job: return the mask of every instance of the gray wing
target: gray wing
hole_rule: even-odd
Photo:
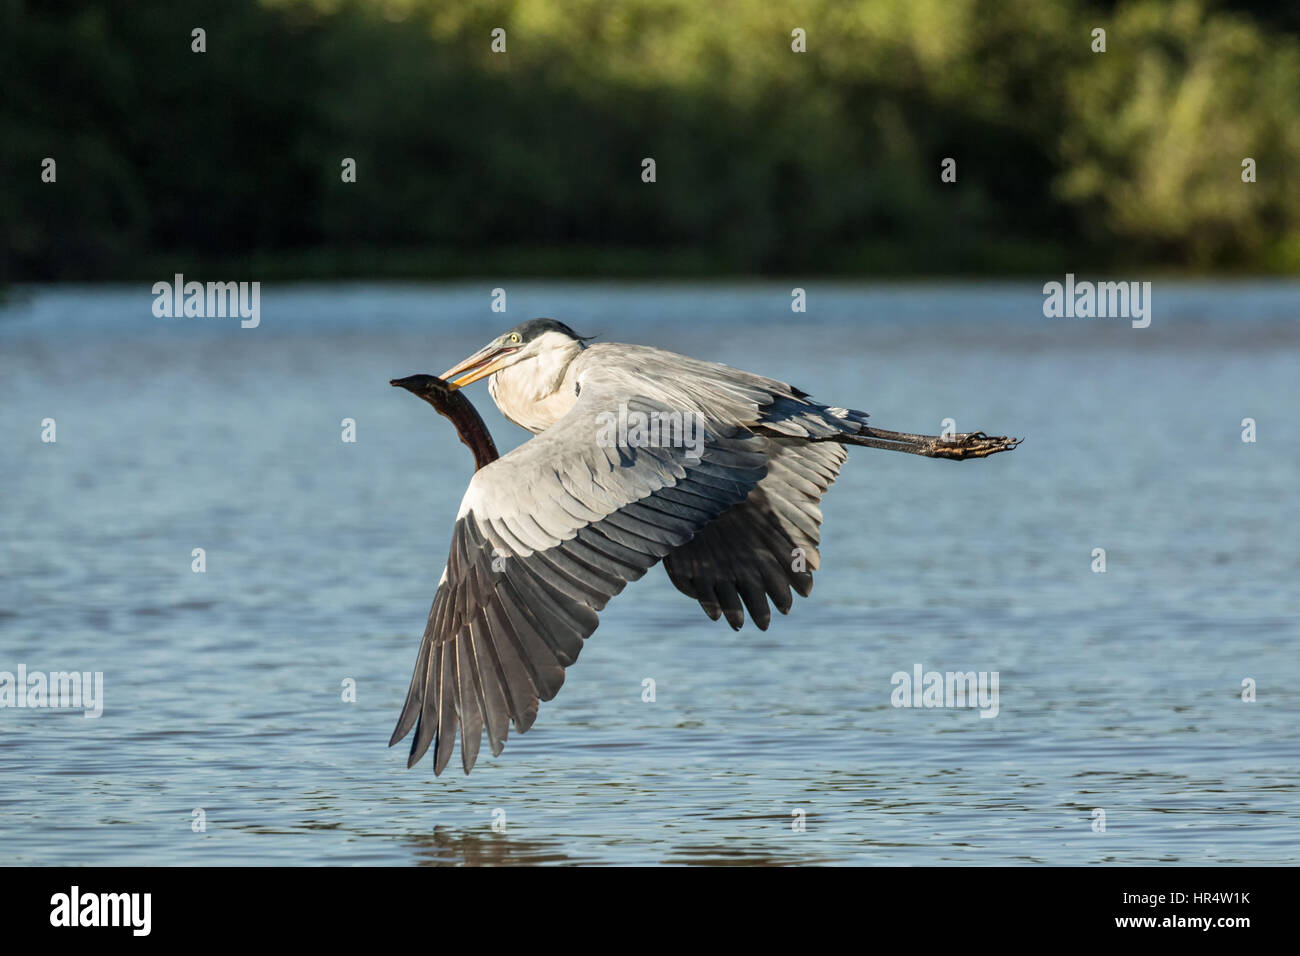
[[[516,450],[475,473],[457,516],[447,567],[435,595],[407,698],[390,745],[415,730],[407,766],[413,765],[432,745],[436,775],[449,763],[459,727],[463,770],[473,768],[485,730],[494,756],[502,750],[511,720],[521,734],[533,724],[539,701],[554,697],[608,599],[731,507],[745,500],[766,473],[768,439],[716,419],[707,424],[702,451],[692,458],[691,448],[609,446],[598,441],[605,413],[616,413],[620,403],[630,411],[682,411],[658,397],[627,390],[627,382],[593,368],[581,377],[581,395],[566,417]]]
[[[783,615],[792,607],[791,587],[805,598],[812,589],[812,572],[819,567],[819,529],[822,516],[818,503],[847,457],[843,447],[832,443],[811,444],[801,439],[772,437],[768,472],[743,502],[727,510],[688,542],[664,558],[663,565],[676,589],[698,601],[712,621],[724,615],[733,630],[744,624],[746,608],[757,627],[766,631],[771,619],[768,597]]]
[[[865,412],[825,406],[790,384],[735,368],[643,346],[610,343],[589,348],[590,360],[619,376],[626,391],[650,390],[677,406],[692,408],[710,419],[745,428],[766,438],[769,466],[765,476],[744,501],[720,515],[693,538],[664,558],[664,567],[674,587],[698,601],[713,621],[724,615],[734,630],[743,626],[746,608],[760,630],[770,624],[769,598],[783,614],[792,606],[791,588],[806,597],[812,589],[812,572],[819,567],[820,501],[848,456],[835,437],[857,434],[869,419]]]

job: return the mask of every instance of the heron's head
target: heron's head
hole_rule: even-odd
[[[448,370],[441,377],[452,391],[507,369],[520,367],[520,371],[530,371],[539,377],[548,377],[568,364],[584,347],[585,337],[580,336],[563,323],[551,318],[538,318],[521,323],[493,340],[484,347]]]

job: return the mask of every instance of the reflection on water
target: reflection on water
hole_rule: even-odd
[[[423,866],[490,866],[574,863],[556,841],[542,841],[514,838],[503,832],[490,832],[486,834],[453,831],[443,827],[436,827],[430,835],[412,835],[404,840],[413,852],[414,862]]]
[[[1299,862],[1300,655],[1296,655],[1300,547],[1289,529],[1300,499],[1292,419],[1300,401],[1300,285],[1156,283],[1152,325],[1043,319],[1038,285],[834,286],[809,289],[809,312],[791,320],[788,289],[773,285],[512,285],[509,319],[488,312],[489,285],[264,288],[261,326],[151,316],[149,287],[36,291],[0,308],[0,669],[103,671],[106,709],[99,720],[47,709],[0,709],[0,836],[11,863],[230,864],[730,864]],[[442,370],[524,316],[547,314],[608,339],[648,342],[783,377],[831,402],[869,409],[880,427],[935,433],[950,416],[959,428],[1027,436],[1014,454],[958,465],[857,448],[824,504],[823,566],[812,595],[765,633],[711,623],[655,569],[611,603],[561,692],[496,760],[485,754],[472,776],[404,768],[405,748],[386,749],[472,461],[442,418],[387,383],[391,377]],[[970,710],[890,707],[891,674],[922,669],[1000,673],[999,714],[991,721]],[[471,389],[503,451],[525,439]],[[39,441],[44,418],[57,421],[57,443]],[[342,419],[356,420],[357,443],[340,441]],[[1257,442],[1240,441],[1244,418],[1257,421]],[[1094,548],[1106,549],[1106,573],[1092,573]],[[193,548],[205,549],[206,572],[191,571]],[[643,679],[656,680],[656,701],[641,701]]]

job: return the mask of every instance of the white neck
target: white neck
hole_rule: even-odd
[[[582,344],[560,333],[547,332],[527,346],[528,357],[493,374],[489,380],[489,392],[498,409],[507,419],[536,434],[547,429],[567,413],[577,398],[571,375],[573,361],[583,350]]]

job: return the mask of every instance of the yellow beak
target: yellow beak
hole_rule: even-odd
[[[499,346],[494,343],[475,353],[445,372],[439,377],[445,380],[449,390],[456,390],[490,375],[504,367],[505,357],[519,350],[517,346]]]

